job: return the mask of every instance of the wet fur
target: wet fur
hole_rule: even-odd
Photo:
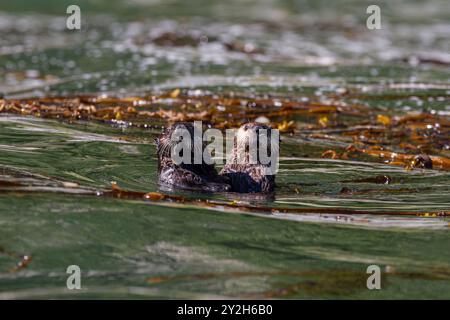
[[[228,178],[219,176],[213,165],[209,165],[204,163],[200,164],[188,164],[175,164],[171,158],[171,148],[175,143],[171,141],[171,134],[178,128],[186,128],[191,135],[192,139],[191,143],[193,143],[194,131],[193,123],[181,122],[171,126],[164,131],[159,138],[155,140],[157,148],[159,184],[168,187],[191,190],[214,192],[222,192],[227,191],[231,188],[228,183]],[[192,148],[191,160],[193,160],[194,152]]]
[[[268,166],[260,163],[258,158],[255,164],[250,163],[248,151],[244,154],[245,163],[237,163],[239,146],[243,146],[245,143],[249,143],[250,138],[247,134],[248,130],[266,129],[270,133],[270,127],[266,125],[257,123],[247,123],[240,127],[234,139],[234,145],[230,160],[223,168],[219,174],[230,179],[231,191],[242,193],[272,193],[275,189],[275,175],[266,175],[265,170]],[[268,148],[270,149],[270,144],[268,144]]]

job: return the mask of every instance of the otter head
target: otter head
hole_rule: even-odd
[[[412,167],[427,169],[432,169],[433,167],[433,162],[431,158],[427,155],[425,154],[421,154],[416,156],[415,156],[411,162]]]
[[[159,159],[168,158],[173,158],[174,152],[184,160],[189,159],[188,162],[193,165],[194,161],[194,153],[196,152],[200,155],[202,155],[203,149],[203,145],[201,128],[196,128],[193,123],[187,122],[178,122],[166,128],[160,136],[155,141],[157,148],[157,154]],[[201,131],[195,135],[197,129]],[[188,155],[183,153],[188,152]]]
[[[278,156],[279,146],[279,134],[272,129],[269,125],[255,122],[251,122],[243,125],[238,129],[234,139],[234,145],[232,157],[232,161],[237,161],[234,163],[243,164],[255,164],[269,166],[271,161],[274,160],[274,156]]]

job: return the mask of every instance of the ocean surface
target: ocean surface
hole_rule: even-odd
[[[317,122],[317,117],[304,112],[291,117],[297,130],[283,133],[276,193],[272,199],[245,197],[229,194],[200,194],[193,192],[174,192],[190,201],[159,201],[104,196],[113,181],[125,191],[165,193],[157,185],[157,163],[154,140],[168,120],[164,118],[139,127],[123,121],[92,121],[84,119],[59,119],[0,111],[0,299],[83,298],[177,298],[200,299],[229,298],[314,298],[361,299],[450,298],[450,218],[432,214],[450,211],[450,170],[407,168],[369,156],[330,159],[321,155],[327,150],[342,152],[352,139],[326,130],[309,135],[307,126]],[[137,100],[172,92],[172,99],[158,99],[158,108],[180,112],[184,109],[176,100],[179,92],[186,97],[239,97],[247,99],[289,99],[301,103],[339,103],[342,108],[360,105],[363,115],[349,120],[359,124],[379,111],[395,117],[420,111],[441,117],[440,127],[448,130],[450,108],[450,8],[447,0],[419,1],[380,1],[382,30],[368,30],[366,25],[368,1],[274,0],[189,1],[161,0],[33,1],[17,0],[0,2],[0,94],[5,99],[93,97],[133,97]],[[81,30],[66,30],[66,6],[77,3],[81,9]],[[367,289],[368,265],[378,265],[382,271],[381,290]],[[66,268],[77,264],[81,270],[81,290],[68,290]],[[197,199],[252,206],[251,211],[224,206],[196,206]],[[440,148],[434,155],[449,158],[450,137],[438,132]],[[324,209],[317,211],[285,212],[279,208]],[[385,212],[415,212],[420,215],[392,215]],[[388,177],[389,184],[379,182],[375,177]],[[319,118],[325,125],[334,118]],[[364,214],[352,215],[350,210],[360,210]],[[270,212],[257,207],[271,207]]]

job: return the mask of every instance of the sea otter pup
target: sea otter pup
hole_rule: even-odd
[[[194,150],[195,146],[194,141],[194,124],[187,122],[179,122],[167,128],[155,142],[157,147],[158,165],[159,184],[165,187],[192,190],[214,192],[222,192],[230,190],[230,186],[227,182],[227,178],[218,175],[213,165],[204,163],[204,161],[200,164],[194,164]],[[172,139],[172,134],[178,129],[184,129],[189,133],[191,140],[191,144],[194,148],[191,148],[190,163],[184,163],[176,164],[171,157],[171,149],[183,139]],[[203,151],[203,141],[201,145]]]
[[[233,148],[232,153],[230,158],[219,174],[230,179],[231,191],[241,193],[269,193],[274,191],[275,187],[275,174],[274,170],[270,170],[272,163],[264,163],[260,157],[259,148],[261,148],[260,139],[264,136],[267,143],[264,147],[267,147],[267,154],[278,153],[278,147],[279,137],[274,144],[272,138],[273,131],[270,127],[264,124],[252,122],[242,125],[238,130],[234,138]],[[249,146],[256,146],[255,153],[252,154]]]

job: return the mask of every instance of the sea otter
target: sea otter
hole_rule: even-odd
[[[419,154],[421,155],[416,155],[413,159],[411,163],[413,167],[421,168],[426,169],[432,169],[433,167],[433,162],[429,155],[423,154]]]
[[[273,144],[271,138],[272,130],[269,126],[261,123],[251,122],[243,125],[239,128],[234,138],[233,148],[232,153],[230,158],[221,171],[219,175],[229,178],[232,192],[245,193],[270,193],[274,191],[275,187],[275,173],[270,168],[272,163],[263,163],[260,158],[259,152],[256,152],[256,157],[250,152],[249,145],[256,146],[256,151],[262,146],[258,143],[264,132],[267,143],[268,154],[274,152],[278,154],[278,140]],[[271,145],[273,150],[271,151]]]
[[[199,164],[194,164],[194,148],[191,148],[190,163],[184,163],[176,164],[173,160],[171,154],[172,148],[183,139],[172,139],[172,134],[178,129],[184,129],[189,133],[191,140],[191,146],[195,147],[194,140],[194,124],[187,122],[179,122],[165,129],[159,138],[155,139],[157,148],[158,166],[159,184],[165,187],[190,190],[213,192],[220,192],[229,191],[231,188],[227,182],[228,178],[219,175],[212,164],[207,164],[203,161]],[[201,145],[203,151],[203,141]]]

